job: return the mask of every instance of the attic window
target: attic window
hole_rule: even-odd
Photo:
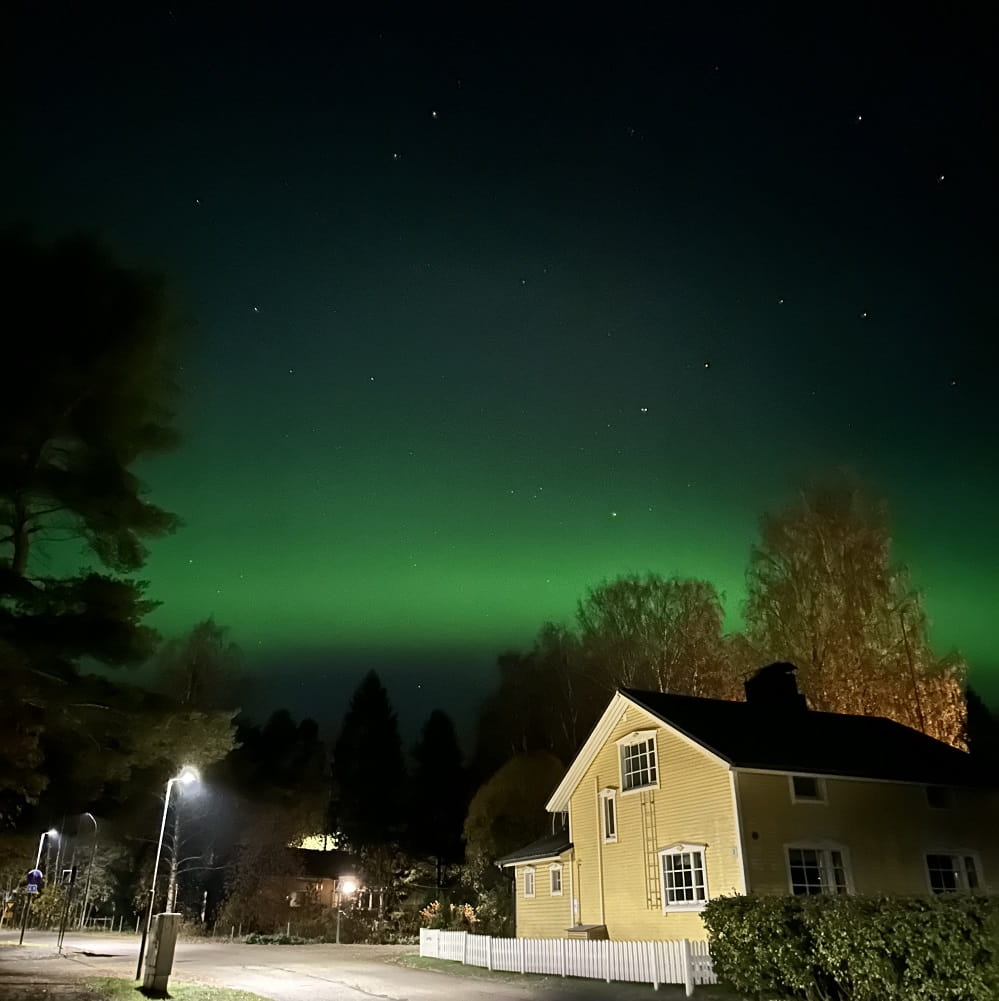
[[[620,766],[622,790],[627,791],[658,786],[655,731],[651,730],[633,733],[618,741],[620,752]]]
[[[826,799],[824,783],[819,777],[804,775],[791,775],[790,780],[792,801],[796,803],[801,802],[824,803]]]

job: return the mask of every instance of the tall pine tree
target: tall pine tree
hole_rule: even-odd
[[[420,739],[413,752],[415,767],[409,789],[409,842],[414,851],[431,857],[435,861],[437,885],[444,886],[448,866],[459,863],[463,857],[462,828],[468,804],[468,782],[454,725],[450,716],[436,708],[424,724]]]
[[[354,693],[334,747],[333,764],[333,807],[335,825],[353,849],[369,848],[394,842],[402,835],[405,810],[404,795],[405,771],[397,718],[391,706],[387,692],[376,673],[372,671],[363,680]]]

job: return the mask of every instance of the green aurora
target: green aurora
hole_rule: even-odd
[[[995,637],[999,428],[994,413],[994,187],[983,124],[991,119],[976,32],[912,23],[910,45],[898,47],[894,20],[771,26],[739,13],[721,25],[678,13],[668,26],[603,25],[600,34],[539,22],[532,33],[471,23],[441,33],[379,30],[277,13],[229,21],[198,11],[147,11],[128,19],[93,12],[25,23],[15,75],[34,82],[22,92],[4,180],[17,197],[4,214],[48,236],[77,228],[98,232],[124,259],[167,274],[188,335],[181,370],[183,448],[142,468],[155,500],[184,518],[183,530],[153,545],[145,573],[159,629],[174,635],[212,614],[245,650],[270,702],[337,719],[363,665],[386,670],[402,714],[475,702],[492,684],[497,653],[526,646],[545,619],[568,621],[585,588],[622,573],[652,571],[709,578],[724,594],[730,629],[738,629],[745,567],[760,513],[784,505],[803,479],[846,466],[887,497],[896,524],[896,554],[924,590],[937,650],[961,649],[977,688],[999,701],[999,648]],[[955,31],[954,73],[927,78],[940,31]]]

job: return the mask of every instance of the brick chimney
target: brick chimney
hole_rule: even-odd
[[[802,712],[809,710],[804,695],[798,692],[795,675],[797,669],[795,665],[787,662],[776,662],[759,669],[751,678],[743,683],[747,702],[757,708],[771,711]]]

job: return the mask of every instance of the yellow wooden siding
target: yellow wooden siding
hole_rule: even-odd
[[[999,840],[991,835],[999,823],[999,799],[993,794],[969,790],[953,790],[953,806],[938,810],[928,806],[924,785],[825,778],[826,803],[792,803],[787,775],[743,773],[737,774],[750,892],[789,893],[785,848],[788,843],[831,842],[846,847],[854,891],[858,893],[928,893],[924,854],[936,851],[975,851],[984,870],[979,875],[992,892],[999,890]]]
[[[574,853],[573,887],[579,903],[579,922],[586,924],[606,924],[610,938],[618,940],[705,938],[703,925],[697,912],[674,912],[663,915],[659,894],[658,849],[680,842],[704,844],[708,896],[736,893],[742,885],[737,829],[733,808],[729,768],[674,733],[639,708],[629,705],[570,798],[570,819]],[[622,792],[617,740],[636,730],[655,729],[659,785],[652,791]],[[600,789],[617,787],[617,843],[603,844]],[[641,809],[645,798],[655,820],[654,841],[648,842]],[[646,879],[648,848],[652,848],[650,878],[655,883],[651,906]],[[601,883],[604,905],[601,911]]]
[[[571,902],[569,853],[564,853],[560,860],[562,865],[562,896],[552,896],[550,890],[550,871],[551,861],[528,863],[516,866],[516,936],[530,938],[562,938],[572,923],[570,912]],[[524,894],[525,882],[525,873],[529,865],[533,865],[535,872],[535,896],[527,899]]]

